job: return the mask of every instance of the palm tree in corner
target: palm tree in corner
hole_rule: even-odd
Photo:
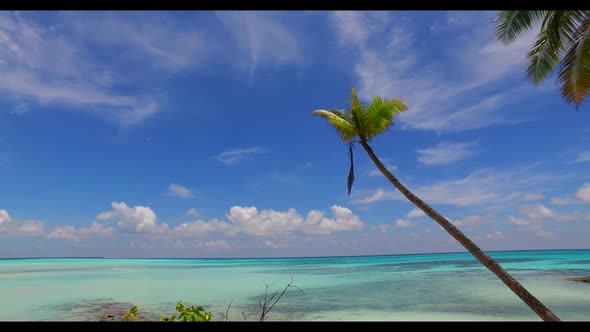
[[[393,118],[407,109],[406,103],[396,98],[386,99],[376,95],[370,104],[363,106],[360,102],[353,88],[349,111],[330,109],[332,110],[316,110],[311,114],[325,118],[336,130],[343,141],[349,143],[350,168],[347,183],[348,194],[350,194],[354,180],[353,147],[354,143],[359,143],[364,149],[377,167],[396,189],[400,191],[406,198],[443,228],[472,254],[475,258],[492,272],[538,315],[543,321],[559,321],[558,317],[519,283],[492,258],[483,251],[446,218],[414,194],[395,177],[383,164],[376,155],[369,144],[372,138],[390,127],[393,123]]]
[[[578,108],[590,91],[590,10],[548,10],[544,11],[524,10],[506,10],[499,13],[495,21],[495,33],[497,38],[507,45],[513,42],[527,30],[531,29],[540,23],[539,30],[534,44],[527,54],[527,61],[526,76],[535,84],[539,84],[552,74],[555,69],[559,67],[556,84],[560,88],[562,97],[569,103]]]

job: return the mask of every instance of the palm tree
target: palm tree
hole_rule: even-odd
[[[375,154],[369,144],[372,138],[390,127],[393,123],[393,118],[408,109],[404,102],[396,98],[384,99],[379,96],[375,96],[370,104],[363,106],[360,102],[353,88],[349,111],[330,109],[332,110],[316,110],[311,114],[325,118],[336,130],[343,141],[349,143],[350,167],[347,183],[348,194],[350,194],[354,180],[353,149],[354,143],[359,143],[365,150],[376,166],[391,183],[396,188],[411,202],[437,223],[462,245],[481,263],[497,276],[544,321],[560,321],[557,316],[528,291],[493,259],[482,250],[447,219],[414,194],[395,177],[383,164]]]
[[[562,97],[577,108],[582,104],[590,89],[590,11],[586,10],[566,11],[542,11],[508,10],[500,12],[496,18],[495,25],[496,37],[507,45],[517,39],[523,32],[532,28],[535,24],[540,23],[540,30],[537,35],[535,43],[528,53],[527,57],[528,65],[525,74],[536,84],[542,83],[559,65],[559,71],[556,84],[560,87]]]

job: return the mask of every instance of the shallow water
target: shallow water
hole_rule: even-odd
[[[213,312],[216,320],[222,318],[229,303],[233,301],[229,316],[230,320],[243,320],[242,311],[249,320],[256,320],[259,311],[258,302],[267,282],[272,292],[290,282],[290,274],[301,291],[290,289],[269,315],[267,320],[407,320],[412,321],[441,320],[538,320],[536,315],[489,271],[483,267],[468,253],[387,256],[303,258],[243,259],[20,259],[0,260],[0,320],[97,320],[115,307],[138,305],[141,311],[156,317],[162,314],[172,314],[177,300],[181,299],[188,304],[198,304]],[[590,276],[590,250],[563,250],[559,251],[518,251],[489,253],[504,267],[563,320],[590,320],[590,284],[567,281],[567,277]]]

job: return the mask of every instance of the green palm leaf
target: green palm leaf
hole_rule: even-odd
[[[508,44],[512,42],[523,32],[531,28],[533,24],[543,19],[546,11],[509,10],[500,12],[496,19],[495,26],[495,33],[497,38],[505,44]]]
[[[366,134],[366,138],[370,140],[374,137],[388,128],[393,124],[393,118],[397,115],[407,110],[406,104],[401,100],[394,98],[385,100],[379,96],[375,96],[370,104],[366,106],[365,116],[366,116],[364,133]]]
[[[314,115],[319,116],[327,119],[329,123],[331,123],[338,133],[340,134],[343,141],[349,141],[353,139],[357,136],[357,132],[350,119],[349,115],[345,111],[339,110],[317,110],[311,113]]]
[[[572,39],[579,24],[581,11],[548,11],[542,23],[541,30],[537,36],[537,40],[527,56],[528,64],[526,74],[535,84],[538,84],[548,77],[551,73],[558,65],[562,56],[572,43]]]
[[[560,85],[562,97],[567,101],[577,107],[582,103],[590,88],[590,16],[587,12],[581,14],[581,22],[573,38],[573,42],[564,57],[562,61],[558,78],[558,84]]]
[[[350,109],[350,117],[352,120],[354,126],[357,130],[359,136],[365,136],[364,130],[365,126],[365,122],[366,118],[365,111],[362,104],[360,102],[356,93],[356,90],[352,87],[350,103],[351,104]]]
[[[528,63],[526,71],[526,75],[536,84],[538,84],[550,75],[559,63],[560,59],[557,54],[557,50],[552,47],[547,31],[541,31],[537,37],[537,39],[532,49],[528,53],[527,57]]]

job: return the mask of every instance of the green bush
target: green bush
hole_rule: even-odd
[[[161,317],[160,321],[169,322],[177,321],[186,322],[207,322],[211,320],[214,315],[210,312],[205,312],[205,309],[201,306],[195,307],[191,305],[190,307],[186,307],[180,300],[176,306],[176,310],[178,313],[178,315],[174,315],[169,318],[165,317]]]
[[[123,321],[130,321],[128,320],[135,321],[136,319],[136,315],[134,315],[138,312],[138,308],[137,306],[133,306],[128,313],[124,314],[122,318]]]

